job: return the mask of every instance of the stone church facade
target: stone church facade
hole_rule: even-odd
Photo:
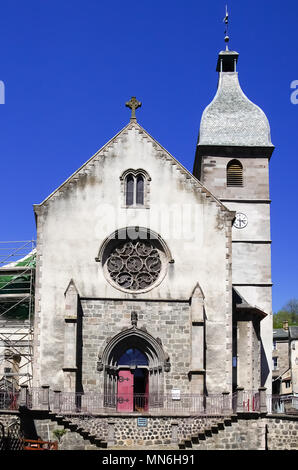
[[[120,412],[137,411],[136,397],[141,400],[141,408],[146,411],[159,404],[166,395],[193,395],[210,396],[235,391],[238,386],[251,391],[264,385],[270,393],[272,334],[270,245],[270,211],[268,165],[274,147],[271,142],[269,125],[265,114],[244,95],[240,87],[236,70],[238,54],[232,51],[220,52],[218,61],[219,83],[215,98],[203,113],[196,151],[193,174],[188,171],[136,122],[135,110],[141,104],[134,98],[127,104],[132,110],[130,122],[42,203],[34,206],[37,228],[36,283],[33,380],[36,388],[48,385],[52,391],[101,395],[103,407]]]

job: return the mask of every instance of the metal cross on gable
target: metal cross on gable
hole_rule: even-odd
[[[140,107],[141,107],[142,103],[137,100],[136,97],[132,97],[127,103],[126,101],[126,107],[129,107],[131,110],[132,111],[130,120],[136,120],[135,110]]]

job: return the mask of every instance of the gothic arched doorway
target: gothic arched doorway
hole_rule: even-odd
[[[114,408],[118,411],[128,412],[137,411],[147,411],[150,407],[157,406],[161,403],[163,397],[164,383],[164,372],[169,371],[170,365],[168,358],[164,352],[160,342],[143,330],[133,327],[120,333],[113,338],[106,347],[102,355],[100,369],[104,371],[104,402],[105,406]]]

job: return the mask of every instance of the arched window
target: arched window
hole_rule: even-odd
[[[241,163],[237,160],[233,160],[228,163],[227,168],[227,186],[230,187],[239,187],[243,186],[243,168]]]
[[[124,172],[120,178],[122,185],[122,190],[124,194],[124,204],[126,208],[133,207],[135,208],[140,207],[149,207],[149,183],[151,180],[148,174],[143,170],[132,170],[132,169]]]
[[[135,184],[135,179],[133,175],[129,174],[126,179],[126,205],[129,206],[134,204],[134,200]]]
[[[133,175],[131,173],[127,175],[126,180],[126,204],[127,206],[138,205],[143,205],[144,203],[144,178],[142,174]]]
[[[139,174],[136,179],[136,204],[140,204],[143,205],[144,203],[144,180],[143,176]]]

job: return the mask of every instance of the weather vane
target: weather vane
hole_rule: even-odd
[[[224,20],[223,18],[223,22],[224,22],[226,26],[225,33],[225,37],[224,39],[226,43],[226,48],[227,52],[229,50],[228,47],[229,38],[228,31],[228,17],[229,19],[228,8],[226,4],[226,14]]]

